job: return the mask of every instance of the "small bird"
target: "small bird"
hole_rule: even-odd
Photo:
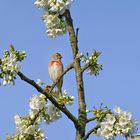
[[[51,58],[50,63],[49,61],[48,69],[49,75],[51,79],[53,82],[54,83],[58,82],[57,81],[60,77],[63,72],[63,65],[61,61],[62,56],[61,55],[60,53],[56,53],[52,55]],[[57,91],[59,94],[62,93],[61,90],[63,82],[63,76],[59,81],[57,85],[56,86],[58,90]]]

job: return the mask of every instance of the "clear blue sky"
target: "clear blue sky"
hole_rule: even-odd
[[[85,91],[87,104],[87,108],[91,109],[94,106],[98,107],[102,103],[111,108],[118,106],[125,110],[129,110],[140,123],[140,115],[139,111],[140,99],[140,28],[140,0],[75,0],[72,6],[71,11],[75,27],[80,27],[79,38],[79,45],[80,51],[84,53],[88,52],[92,52],[92,48],[102,51],[102,55],[100,59],[100,63],[103,64],[103,70],[98,77],[90,76],[86,74],[84,75],[85,85]],[[0,56],[2,56],[3,51],[12,43],[15,47],[17,49],[26,51],[28,56],[26,60],[22,64],[22,72],[30,78],[35,80],[39,78],[50,85],[51,81],[48,76],[47,67],[51,54],[59,51],[63,56],[63,62],[65,67],[72,61],[71,50],[69,42],[68,34],[65,35],[56,39],[50,39],[45,32],[45,27],[43,22],[41,21],[42,11],[37,9],[33,4],[35,0],[25,0],[21,1],[17,0],[1,0],[0,9]],[[11,134],[15,132],[14,117],[15,114],[24,115],[28,114],[28,101],[33,94],[38,94],[36,90],[29,85],[25,83],[18,78],[15,86],[0,87],[0,140],[4,140],[7,132]],[[46,136],[51,140],[74,140],[75,132],[73,125],[65,116],[63,118],[49,125],[42,126],[45,128]],[[72,71],[67,75],[65,76],[64,81],[63,89],[66,89],[69,94],[75,96],[75,102],[73,106],[69,108],[76,116],[77,112],[77,93],[75,88],[74,75],[74,71]],[[92,135],[89,140],[95,139]],[[96,138],[96,140],[101,140],[101,138]]]

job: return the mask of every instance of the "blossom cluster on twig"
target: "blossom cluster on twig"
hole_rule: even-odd
[[[29,103],[29,107],[30,107],[28,116],[22,117],[24,116],[15,115],[15,117],[16,133],[13,137],[14,138],[18,138],[19,140],[28,139],[42,140],[46,140],[45,136],[44,135],[43,131],[39,126],[41,123],[43,121],[48,124],[57,120],[62,117],[60,110],[54,106],[51,102],[47,100],[45,95],[41,94],[42,95],[33,95],[30,100]],[[65,89],[63,95],[60,95],[57,99],[59,103],[59,104],[64,105],[71,105],[73,102],[74,97],[72,96],[68,96],[66,91]],[[37,80],[38,84],[43,83],[41,80]],[[12,136],[8,136],[12,138]]]
[[[73,0],[36,0],[34,4],[39,8],[43,8],[44,12],[44,16],[43,14],[42,18],[47,28],[47,32],[49,37],[53,37],[53,38],[57,36],[62,35],[65,33],[66,33],[66,21],[64,15],[65,11],[69,9]]]
[[[26,56],[26,52],[24,51],[21,52],[14,49],[14,48],[11,44],[10,49],[11,50],[6,50],[5,49],[3,58],[0,58],[0,78],[3,79],[3,85],[12,84],[10,83],[15,84],[15,81],[17,73],[20,71],[20,64],[19,66],[18,61],[20,61],[24,60]]]
[[[136,140],[136,138],[139,138],[135,136],[135,135],[137,128],[137,121],[133,118],[131,113],[130,112],[121,110],[120,107],[117,107],[112,111],[106,107],[104,108],[100,107],[99,109],[95,109],[92,111],[87,111],[89,112],[93,112],[94,115],[98,125],[99,126],[95,133],[96,133],[97,136],[101,136],[102,137],[106,140],[114,140],[117,135],[120,135],[127,138],[127,140]]]
[[[16,138],[15,137],[19,139],[19,140],[28,139],[42,140],[46,140],[43,130],[38,126],[41,124],[42,120],[43,121],[47,123],[49,123],[53,122],[58,119],[61,118],[61,113],[51,102],[47,101],[45,96],[42,94],[40,95],[33,95],[30,100],[29,103],[29,107],[30,107],[28,115],[24,117],[24,116],[15,115],[15,116],[16,134],[12,137]]]
[[[90,56],[88,52],[87,52],[85,56],[84,54],[79,52],[76,56],[76,58],[82,60],[80,61],[85,62],[85,66],[84,66],[82,71],[85,71],[86,70],[88,74],[97,76],[98,74],[99,76],[99,73],[102,69],[102,65],[98,63],[98,59],[101,53],[102,52],[99,52],[94,49],[92,54]]]

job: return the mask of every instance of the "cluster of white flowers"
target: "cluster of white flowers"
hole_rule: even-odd
[[[23,117],[21,117],[17,115],[15,117],[15,121],[17,133],[18,135],[18,139],[21,140],[28,138],[31,136],[32,136],[36,139],[41,140],[45,140],[44,134],[42,130],[42,129],[39,128],[38,125],[31,125],[30,119]]]
[[[46,98],[42,93],[40,96],[36,95],[33,95],[29,102],[29,108],[30,106],[29,115],[25,117],[21,117],[17,115],[15,117],[15,121],[17,133],[19,140],[22,140],[30,137],[31,136],[36,139],[39,140],[45,140],[44,134],[42,130],[42,129],[39,128],[39,125],[41,122],[43,118],[45,122],[48,123],[52,122],[60,118],[61,117],[61,113],[52,103],[48,101],[46,103]]]
[[[110,114],[107,114],[106,116],[106,120],[105,121],[100,123],[101,127],[97,130],[97,134],[100,136],[101,136],[106,139],[109,140],[113,140],[115,135],[113,134],[115,134],[114,131],[114,124],[116,120],[115,117]]]
[[[17,73],[19,71],[20,67],[17,63],[17,59],[15,54],[11,53],[10,54],[10,55],[2,59],[2,63],[4,64],[2,70],[7,73],[8,71],[12,72],[16,71]]]
[[[3,85],[10,84],[12,82],[14,85],[14,80],[13,80],[16,76],[18,71],[20,70],[20,66],[17,62],[17,58],[15,54],[11,53],[10,54],[6,56],[2,59],[1,60],[1,70],[3,73]]]
[[[48,31],[47,29],[48,36],[53,37],[54,37],[64,34],[66,31],[66,23],[65,19],[63,15],[67,9],[69,9],[73,0],[36,0],[35,3],[35,4],[38,8],[42,8],[46,11],[45,12],[42,18],[44,22],[47,27]]]
[[[97,135],[102,136],[104,139],[109,140],[114,140],[114,137],[119,134],[120,135],[124,136],[128,135],[126,136],[131,136],[134,132],[136,128],[136,119],[135,121],[132,117],[132,114],[129,112],[123,111],[119,108],[121,107],[118,107],[114,109],[114,115],[113,113],[111,114],[107,114],[104,120],[105,121],[100,122],[100,127],[97,131]]]
[[[115,125],[116,133],[119,134],[123,135],[132,134],[135,130],[137,123],[137,121],[132,118],[132,114],[130,112],[124,111],[121,110],[120,107],[118,107],[114,109],[114,111],[118,117],[117,120],[118,120]]]
[[[39,112],[46,108],[46,103],[47,103],[45,99],[47,98],[42,94],[40,96],[36,95],[33,95],[29,102],[29,108],[30,106],[29,115],[32,120],[35,118],[36,118],[36,122],[39,123],[41,122],[41,118],[38,114],[38,112]]]
[[[34,95],[33,96],[30,100],[29,105],[31,110],[36,112],[37,111],[41,110],[46,107],[46,102],[45,98],[46,98],[42,93],[40,96]]]
[[[48,102],[46,108],[45,112],[44,121],[49,124],[51,122],[53,122],[61,118],[62,116],[60,110],[55,107],[51,102]]]
[[[20,52],[20,51],[15,50],[13,45],[11,45],[10,48],[10,50],[5,50],[4,53],[3,58],[0,58],[0,79],[3,79],[3,85],[11,84],[11,82],[14,86],[15,82],[15,81],[17,74],[20,70],[20,65],[18,63],[19,60],[20,62],[26,58],[26,52],[24,51]],[[0,84],[1,86],[1,82]]]
[[[61,117],[61,113],[52,103],[48,101],[49,102],[46,102],[46,98],[42,93],[40,96],[34,95],[33,96],[30,100],[29,105],[30,106],[29,115],[31,119],[34,119],[39,111],[41,111],[41,114],[44,119],[45,122],[49,123],[54,121],[60,118]],[[37,121],[40,122],[41,120],[41,119],[38,115]]]
[[[63,15],[66,10],[69,9],[73,0],[36,0],[34,4],[39,8],[44,8],[47,12],[60,13],[58,14]]]

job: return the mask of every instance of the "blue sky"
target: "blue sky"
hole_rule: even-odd
[[[100,58],[100,62],[103,66],[103,70],[98,77],[90,76],[86,74],[84,75],[85,85],[85,91],[87,104],[87,108],[90,109],[94,107],[99,107],[100,103],[102,103],[112,109],[116,106],[120,106],[122,109],[130,111],[136,119],[140,122],[139,104],[140,94],[140,60],[140,7],[140,1],[138,0],[97,0],[75,0],[72,6],[71,11],[75,27],[80,27],[79,36],[79,48],[81,53],[92,52],[93,48],[103,52]],[[41,20],[42,11],[34,7],[34,0],[26,0],[22,1],[16,0],[11,1],[7,0],[1,0],[0,9],[0,56],[2,56],[3,51],[8,48],[10,44],[14,45],[16,49],[27,51],[28,58],[22,63],[22,72],[30,78],[35,80],[39,78],[50,85],[52,83],[48,76],[47,67],[51,54],[59,51],[63,56],[64,67],[68,66],[72,61],[72,54],[69,42],[68,34],[64,35],[64,36],[53,39],[48,38],[44,24]],[[0,108],[1,112],[0,119],[0,139],[4,140],[7,132],[11,134],[15,132],[14,115],[18,114],[23,116],[27,114],[29,109],[28,104],[30,97],[34,94],[38,94],[36,90],[29,85],[17,78],[15,86],[0,87]],[[49,125],[44,125],[46,136],[51,140],[61,139],[62,140],[73,140],[75,135],[75,131],[72,123],[63,115],[63,118]],[[74,105],[68,108],[77,116],[77,95],[74,78],[74,71],[72,71],[64,77],[63,91],[65,88],[69,94],[75,96],[75,101]],[[94,139],[93,135],[89,139],[90,140]],[[95,138],[100,140],[102,138]]]

